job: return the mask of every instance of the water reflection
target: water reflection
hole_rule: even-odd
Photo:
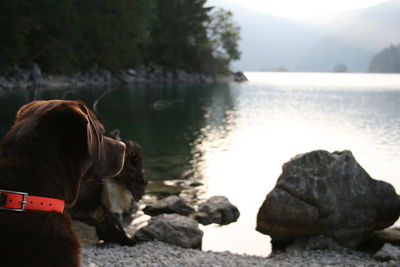
[[[204,238],[204,249],[227,250],[238,252],[265,255],[270,249],[267,238],[254,231],[256,214],[267,193],[272,189],[281,171],[282,164],[297,154],[317,149],[324,149],[330,151],[350,149],[356,158],[372,177],[390,182],[399,190],[400,184],[397,178],[400,172],[398,152],[400,148],[400,90],[400,79],[391,77],[391,88],[385,76],[374,76],[376,85],[381,80],[385,88],[372,88],[370,84],[362,83],[364,76],[346,77],[355,81],[348,86],[329,90],[321,84],[311,85],[309,81],[313,81],[313,74],[299,74],[306,84],[297,83],[295,87],[290,87],[284,82],[291,78],[293,74],[269,74],[257,74],[257,81],[239,85],[232,84],[230,90],[230,98],[233,104],[224,109],[220,105],[215,114],[206,114],[207,122],[194,146],[193,154],[198,156],[194,160],[193,166],[203,177],[208,187],[205,196],[225,195],[238,206],[241,213],[238,223],[225,227],[205,227],[207,234]],[[341,76],[324,75],[326,85],[332,80],[337,80]],[[371,77],[365,75],[367,82]],[[217,103],[223,100],[213,100]]]

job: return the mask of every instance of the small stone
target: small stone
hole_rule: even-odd
[[[140,228],[135,234],[135,239],[140,241],[144,241],[157,240],[170,244],[186,248],[201,248],[203,233],[199,228],[198,223],[194,220],[190,218],[176,214],[164,214],[152,218],[147,226]]]
[[[375,259],[381,261],[386,261],[399,260],[400,258],[400,250],[399,248],[387,243],[387,244],[384,245],[382,249],[377,252],[374,256]]]
[[[204,203],[199,206],[198,213],[193,217],[197,220],[203,224],[207,224],[207,222],[218,223],[216,224],[225,225],[237,221],[240,215],[238,208],[232,204],[230,202],[226,197],[222,196],[213,196]],[[208,215],[209,219],[205,218],[204,214]]]
[[[150,205],[146,206],[143,210],[145,214],[152,216],[154,216],[167,213],[168,214],[174,213],[186,216],[194,212],[194,208],[188,204],[181,198],[177,196],[173,195],[158,201]]]

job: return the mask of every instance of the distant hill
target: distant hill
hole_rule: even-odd
[[[332,71],[337,64],[344,64],[349,72],[366,72],[372,56],[391,44],[400,44],[400,31],[398,27],[400,23],[400,0],[393,0],[365,9],[341,13],[315,21],[303,21],[280,18],[267,15],[248,9],[231,4],[223,0],[209,0],[210,5],[221,6],[232,11],[235,19],[242,27],[242,40],[240,44],[242,52],[242,59],[234,64],[233,69],[248,71],[264,71],[275,70],[282,66],[291,71]]]
[[[370,62],[369,67],[369,72],[382,73],[400,73],[400,45],[395,46],[391,45],[391,46],[386,48],[377,54],[373,56]]]

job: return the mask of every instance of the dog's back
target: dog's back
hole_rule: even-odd
[[[80,244],[72,230],[70,225],[70,221],[67,214],[62,214],[54,212],[27,211],[25,212],[0,212],[0,258],[1,266],[53,266],[68,267],[80,265]]]

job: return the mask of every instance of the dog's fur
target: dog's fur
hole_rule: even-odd
[[[26,192],[31,195],[61,199],[65,200],[67,208],[73,206],[77,198],[81,181],[91,178],[102,181],[119,173],[123,165],[125,147],[122,143],[107,137],[103,136],[104,129],[93,113],[82,102],[74,101],[50,100],[52,101],[34,101],[24,106],[18,111],[14,124],[2,140],[0,147],[0,189]],[[80,266],[80,244],[72,230],[70,216],[66,213],[31,211],[18,212],[10,211],[0,211],[0,264],[6,266]]]

